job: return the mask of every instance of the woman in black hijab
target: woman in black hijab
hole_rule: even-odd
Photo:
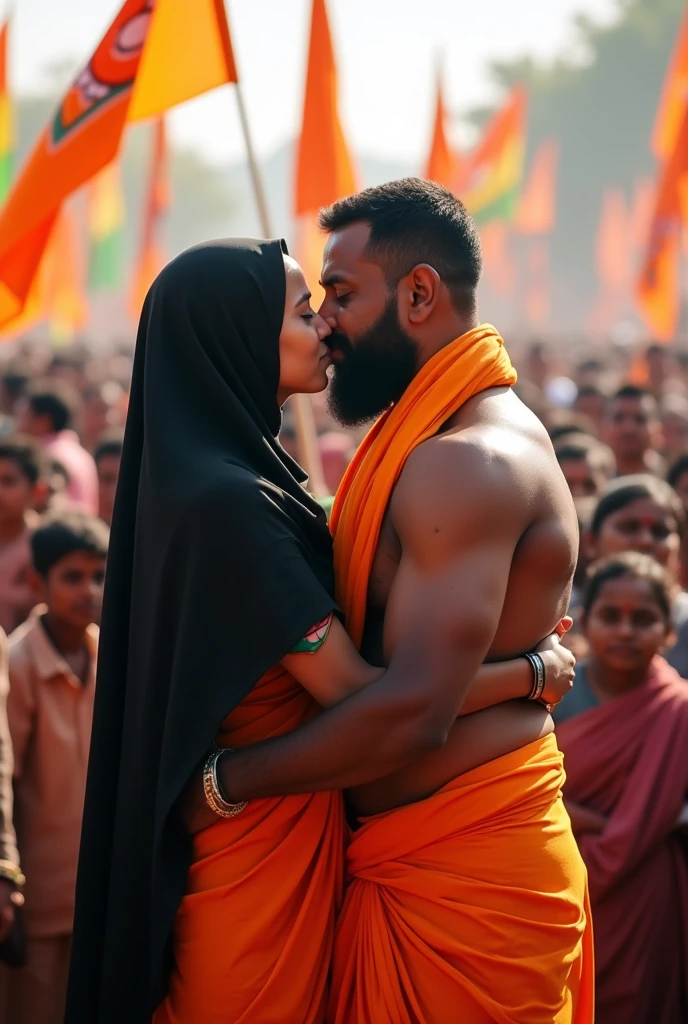
[[[344,833],[341,795],[324,793],[257,801],[189,838],[175,810],[179,795],[217,738],[222,746],[245,745],[297,727],[322,705],[336,702],[381,674],[361,660],[333,612],[332,551],[324,513],[303,487],[304,473],[279,445],[280,405],[291,393],[320,391],[326,384],[328,326],[311,308],[303,276],[278,241],[233,240],[202,245],[183,254],[163,271],[146,298],[138,336],[130,405],[108,562],[96,704],[82,840],[67,1024],[149,1024],[156,1005],[155,1024],[209,1024],[222,1021],[321,1022],[335,913],[341,887]],[[298,673],[303,688],[279,664],[320,645],[326,635],[337,667],[327,680],[312,680],[313,672]]]

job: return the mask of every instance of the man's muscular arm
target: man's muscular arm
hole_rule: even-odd
[[[222,757],[219,767],[220,782],[229,800],[238,801],[272,795],[349,788],[393,772],[424,753],[443,746],[469,687],[488,651],[499,623],[513,552],[524,527],[520,514],[520,501],[507,463],[473,444],[451,438],[437,438],[416,449],[408,461],[391,502],[392,522],[402,546],[402,557],[386,610],[386,638],[393,653],[388,669],[380,679],[293,732]]]

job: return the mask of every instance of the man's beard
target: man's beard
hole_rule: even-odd
[[[335,331],[325,340],[329,346],[344,353],[346,358],[335,364],[330,386],[328,404],[330,412],[339,423],[345,426],[358,426],[374,418],[400,399],[418,371],[419,357],[417,344],[402,328],[399,322],[395,296],[392,297],[374,325],[353,343],[341,332]]]

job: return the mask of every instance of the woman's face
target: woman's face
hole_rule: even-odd
[[[331,363],[330,352],[323,340],[331,333],[331,329],[319,314],[313,311],[310,305],[311,296],[300,267],[292,258],[285,255],[286,293],[284,317],[279,340],[280,370],[278,397],[281,406],[290,395],[301,393],[315,393],[324,390],[328,383],[327,370]]]
[[[670,627],[656,598],[651,585],[646,579],[632,576],[627,576],[607,581],[603,584],[584,621],[584,631],[588,641],[591,654],[600,665],[617,673],[627,672],[634,675],[647,669],[654,655],[663,649],[670,637]]]
[[[649,555],[663,566],[677,573],[679,564],[680,538],[676,518],[671,510],[649,498],[639,498],[608,516],[603,522],[598,535],[590,539],[591,555],[593,559],[626,551],[635,551]]]

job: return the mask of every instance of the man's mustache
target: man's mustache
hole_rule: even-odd
[[[324,339],[326,344],[330,350],[339,351],[345,354],[350,354],[353,350],[353,346],[348,336],[338,331],[333,331],[328,337]]]

